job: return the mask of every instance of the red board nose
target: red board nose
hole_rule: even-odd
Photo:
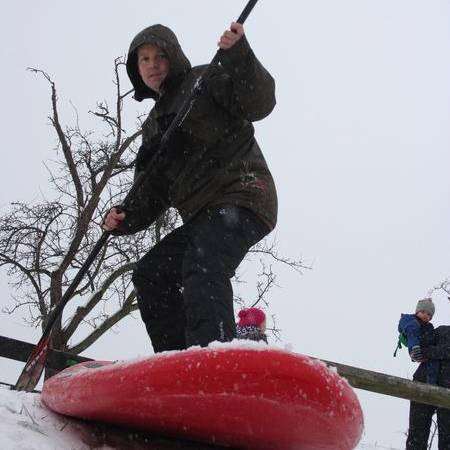
[[[156,433],[247,449],[300,450],[350,450],[356,447],[363,429],[363,416],[357,397],[346,381],[322,363],[304,356],[268,347],[239,347],[228,345],[160,354],[144,359],[123,363],[95,362],[83,363],[63,371],[45,382],[41,399],[51,409],[59,413],[80,418],[111,423]]]

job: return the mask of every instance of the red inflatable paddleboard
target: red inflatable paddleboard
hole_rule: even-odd
[[[252,450],[349,450],[356,447],[363,429],[363,416],[357,397],[346,381],[322,363],[304,356],[264,346],[237,346],[228,344],[202,348],[196,348],[183,351],[162,353],[148,358],[129,362],[85,362],[67,369],[44,382],[42,400],[51,410],[69,416],[119,425],[170,436]]]

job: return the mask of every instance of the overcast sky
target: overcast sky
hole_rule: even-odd
[[[269,312],[276,315],[283,339],[281,345],[292,345],[295,351],[409,378],[415,368],[404,353],[392,359],[397,336],[396,326],[400,312],[413,312],[417,300],[450,274],[450,177],[450,3],[446,0],[322,0],[294,2],[260,0],[246,25],[247,36],[256,54],[276,79],[278,104],[273,114],[257,125],[257,137],[277,183],[279,198],[279,221],[276,234],[282,253],[294,257],[302,257],[314,267],[302,276],[280,269],[280,289],[273,293]],[[80,115],[81,125],[90,128],[94,123],[87,113],[99,100],[112,99],[113,58],[126,54],[131,39],[141,29],[153,23],[165,23],[175,31],[192,64],[208,63],[214,54],[219,35],[242,10],[244,1],[173,0],[76,2],[41,0],[37,2],[16,0],[3,5],[0,23],[2,69],[1,146],[0,206],[3,212],[11,200],[37,201],[49,190],[43,161],[54,157],[55,136],[46,119],[50,109],[49,90],[47,82],[25,70],[30,66],[48,71],[57,84],[63,122],[74,123],[73,102]],[[407,426],[408,402],[358,391],[366,417],[365,441],[401,448]],[[139,318],[126,320],[116,331],[103,337],[88,353],[99,358],[125,358],[148,352],[148,341]],[[40,333],[22,327],[20,317],[0,316],[1,333],[37,341]],[[449,324],[450,305],[444,296],[436,296],[435,324]],[[128,124],[133,124],[138,111],[150,110],[151,100],[140,106],[130,98],[124,106]],[[14,380],[20,367],[1,358],[2,373]],[[11,293],[5,272],[1,273],[2,306],[8,304]]]

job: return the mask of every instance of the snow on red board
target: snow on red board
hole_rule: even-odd
[[[44,383],[42,398],[45,405],[55,412],[74,417],[108,423],[197,441],[255,450],[349,450],[355,448],[360,439],[363,428],[363,416],[357,397],[347,382],[320,362],[305,356],[264,346],[235,346],[231,343],[214,346],[163,353],[143,359],[127,362],[85,362],[64,370]]]

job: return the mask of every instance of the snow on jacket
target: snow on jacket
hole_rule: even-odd
[[[275,83],[271,76],[254,55],[244,35],[231,49],[220,52],[220,64],[214,70],[213,74],[174,138],[168,152],[168,163],[160,172],[153,185],[142,186],[126,210],[127,215],[121,230],[122,234],[130,234],[146,228],[169,206],[177,208],[185,222],[206,207],[226,204],[246,208],[254,212],[270,229],[274,228],[277,218],[277,197],[274,183],[268,167],[254,136],[253,121],[261,120],[271,112],[275,105]],[[199,75],[205,70],[206,66],[192,67],[182,50],[174,33],[163,25],[155,25],[145,29],[135,37],[130,46],[127,63],[127,71],[135,89],[135,98],[139,101],[146,98],[153,98],[156,102],[143,126],[143,143],[138,154],[135,175],[144,169],[146,165],[138,162],[149,162],[157,149],[160,138],[187,97]],[[137,48],[144,44],[153,44],[164,50],[170,62],[170,71],[162,87],[162,95],[153,91],[144,84],[137,70]],[[164,201],[159,200],[151,193],[154,188],[159,189]]]

